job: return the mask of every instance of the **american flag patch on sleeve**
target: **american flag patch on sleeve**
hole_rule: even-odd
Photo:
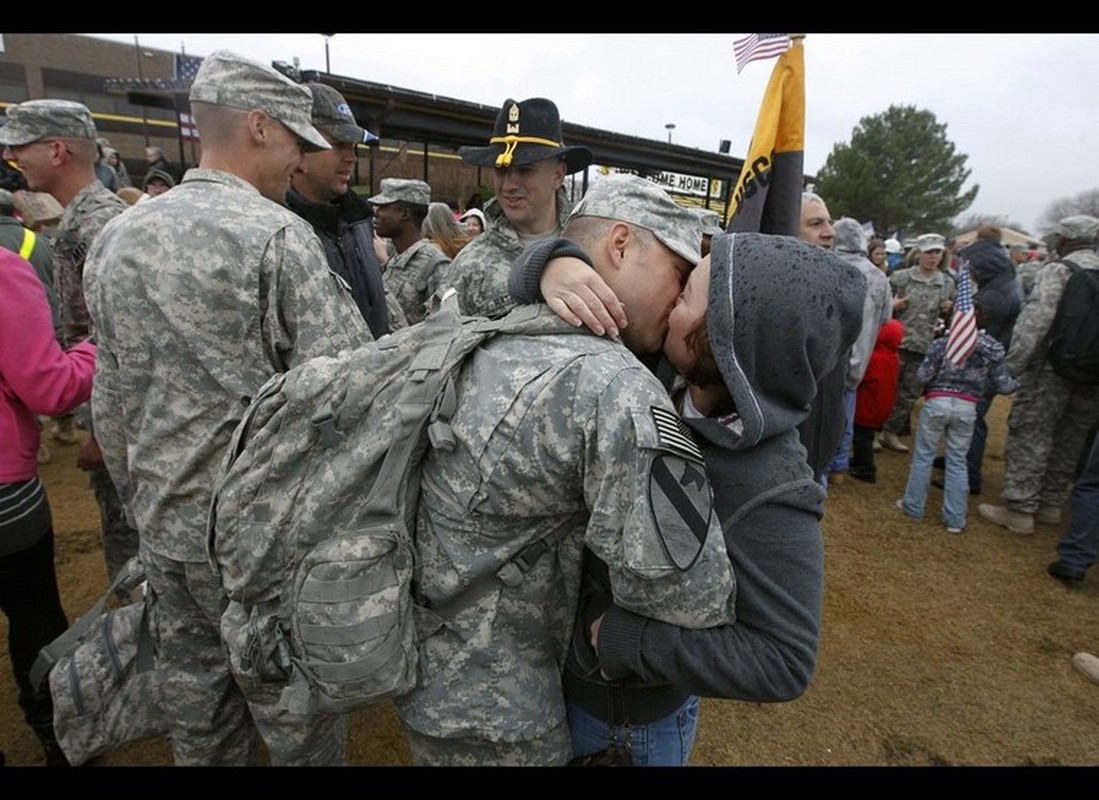
[[[688,427],[677,414],[660,407],[652,406],[650,410],[656,429],[660,446],[689,458],[701,461],[704,460],[701,452],[695,443]]]

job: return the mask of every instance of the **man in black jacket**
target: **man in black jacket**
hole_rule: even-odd
[[[403,327],[404,319],[395,319],[387,304],[379,263],[374,248],[374,233],[371,205],[349,188],[357,158],[356,147],[375,138],[357,124],[348,104],[339,92],[323,83],[309,83],[308,87],[313,95],[312,122],[332,147],[328,150],[306,154],[302,170],[295,174],[285,202],[288,207],[311,224],[323,244],[330,268],[348,282],[353,298],[376,339],[395,327]]]

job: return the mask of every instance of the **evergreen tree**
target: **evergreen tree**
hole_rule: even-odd
[[[890,233],[900,228],[911,234],[933,231],[945,232],[951,228],[951,221],[972,204],[980,187],[974,186],[962,194],[961,189],[971,173],[965,166],[968,156],[956,152],[954,144],[946,137],[946,124],[940,124],[931,112],[910,106],[892,106],[882,114],[864,117],[853,131],[850,144],[836,144],[818,175],[817,190],[825,199],[834,217],[849,216],[863,222],[871,221],[876,231]]]

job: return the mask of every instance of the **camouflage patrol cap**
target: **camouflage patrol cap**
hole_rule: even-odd
[[[191,86],[189,98],[192,103],[204,103],[246,110],[259,109],[283,124],[301,139],[307,150],[327,150],[331,147],[311,121],[313,99],[309,89],[290,80],[273,69],[222,49],[204,58]]]
[[[95,124],[89,109],[81,103],[58,99],[38,99],[12,105],[7,108],[7,122],[0,130],[0,144],[8,146],[21,146],[49,137],[83,138],[95,139],[97,134]]]
[[[400,201],[413,204],[429,205],[431,201],[431,187],[423,180],[395,178],[386,178],[381,180],[380,193],[369,198],[368,202],[377,205],[384,205]]]
[[[321,83],[307,83],[312,95],[312,124],[337,142],[357,144],[365,144],[377,141],[378,137],[358,125],[347,101],[336,89]]]
[[[575,206],[568,219],[589,216],[600,217],[625,222],[648,230],[663,244],[695,266],[701,259],[702,223],[697,213],[676,203],[663,189],[646,179],[631,175],[618,174],[607,177],[593,183],[587,193]]]
[[[1060,219],[1050,232],[1050,236],[1055,235],[1067,240],[1094,242],[1099,234],[1099,219],[1089,215],[1073,215]]]
[[[708,209],[697,209],[696,211],[701,221],[704,235],[712,237],[724,232],[721,226],[721,219],[719,214],[715,211]]]

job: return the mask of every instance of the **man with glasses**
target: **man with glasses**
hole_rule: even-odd
[[[97,156],[96,127],[89,108],[79,103],[57,99],[40,99],[9,106],[6,123],[0,130],[0,144],[4,144],[3,158],[14,162],[22,170],[31,191],[50,193],[65,210],[50,240],[62,331],[62,346],[68,349],[92,334],[84,293],[83,276],[86,253],[104,225],[128,208],[125,202],[101,183],[95,171]],[[104,462],[94,430],[79,450],[77,465],[87,472],[100,510],[103,546],[108,578],[113,578],[127,561],[138,552],[138,533],[127,521],[125,511]],[[71,430],[73,417],[59,418],[59,440],[74,444],[76,440]],[[91,430],[90,409],[86,404],[76,411],[76,423]]]

